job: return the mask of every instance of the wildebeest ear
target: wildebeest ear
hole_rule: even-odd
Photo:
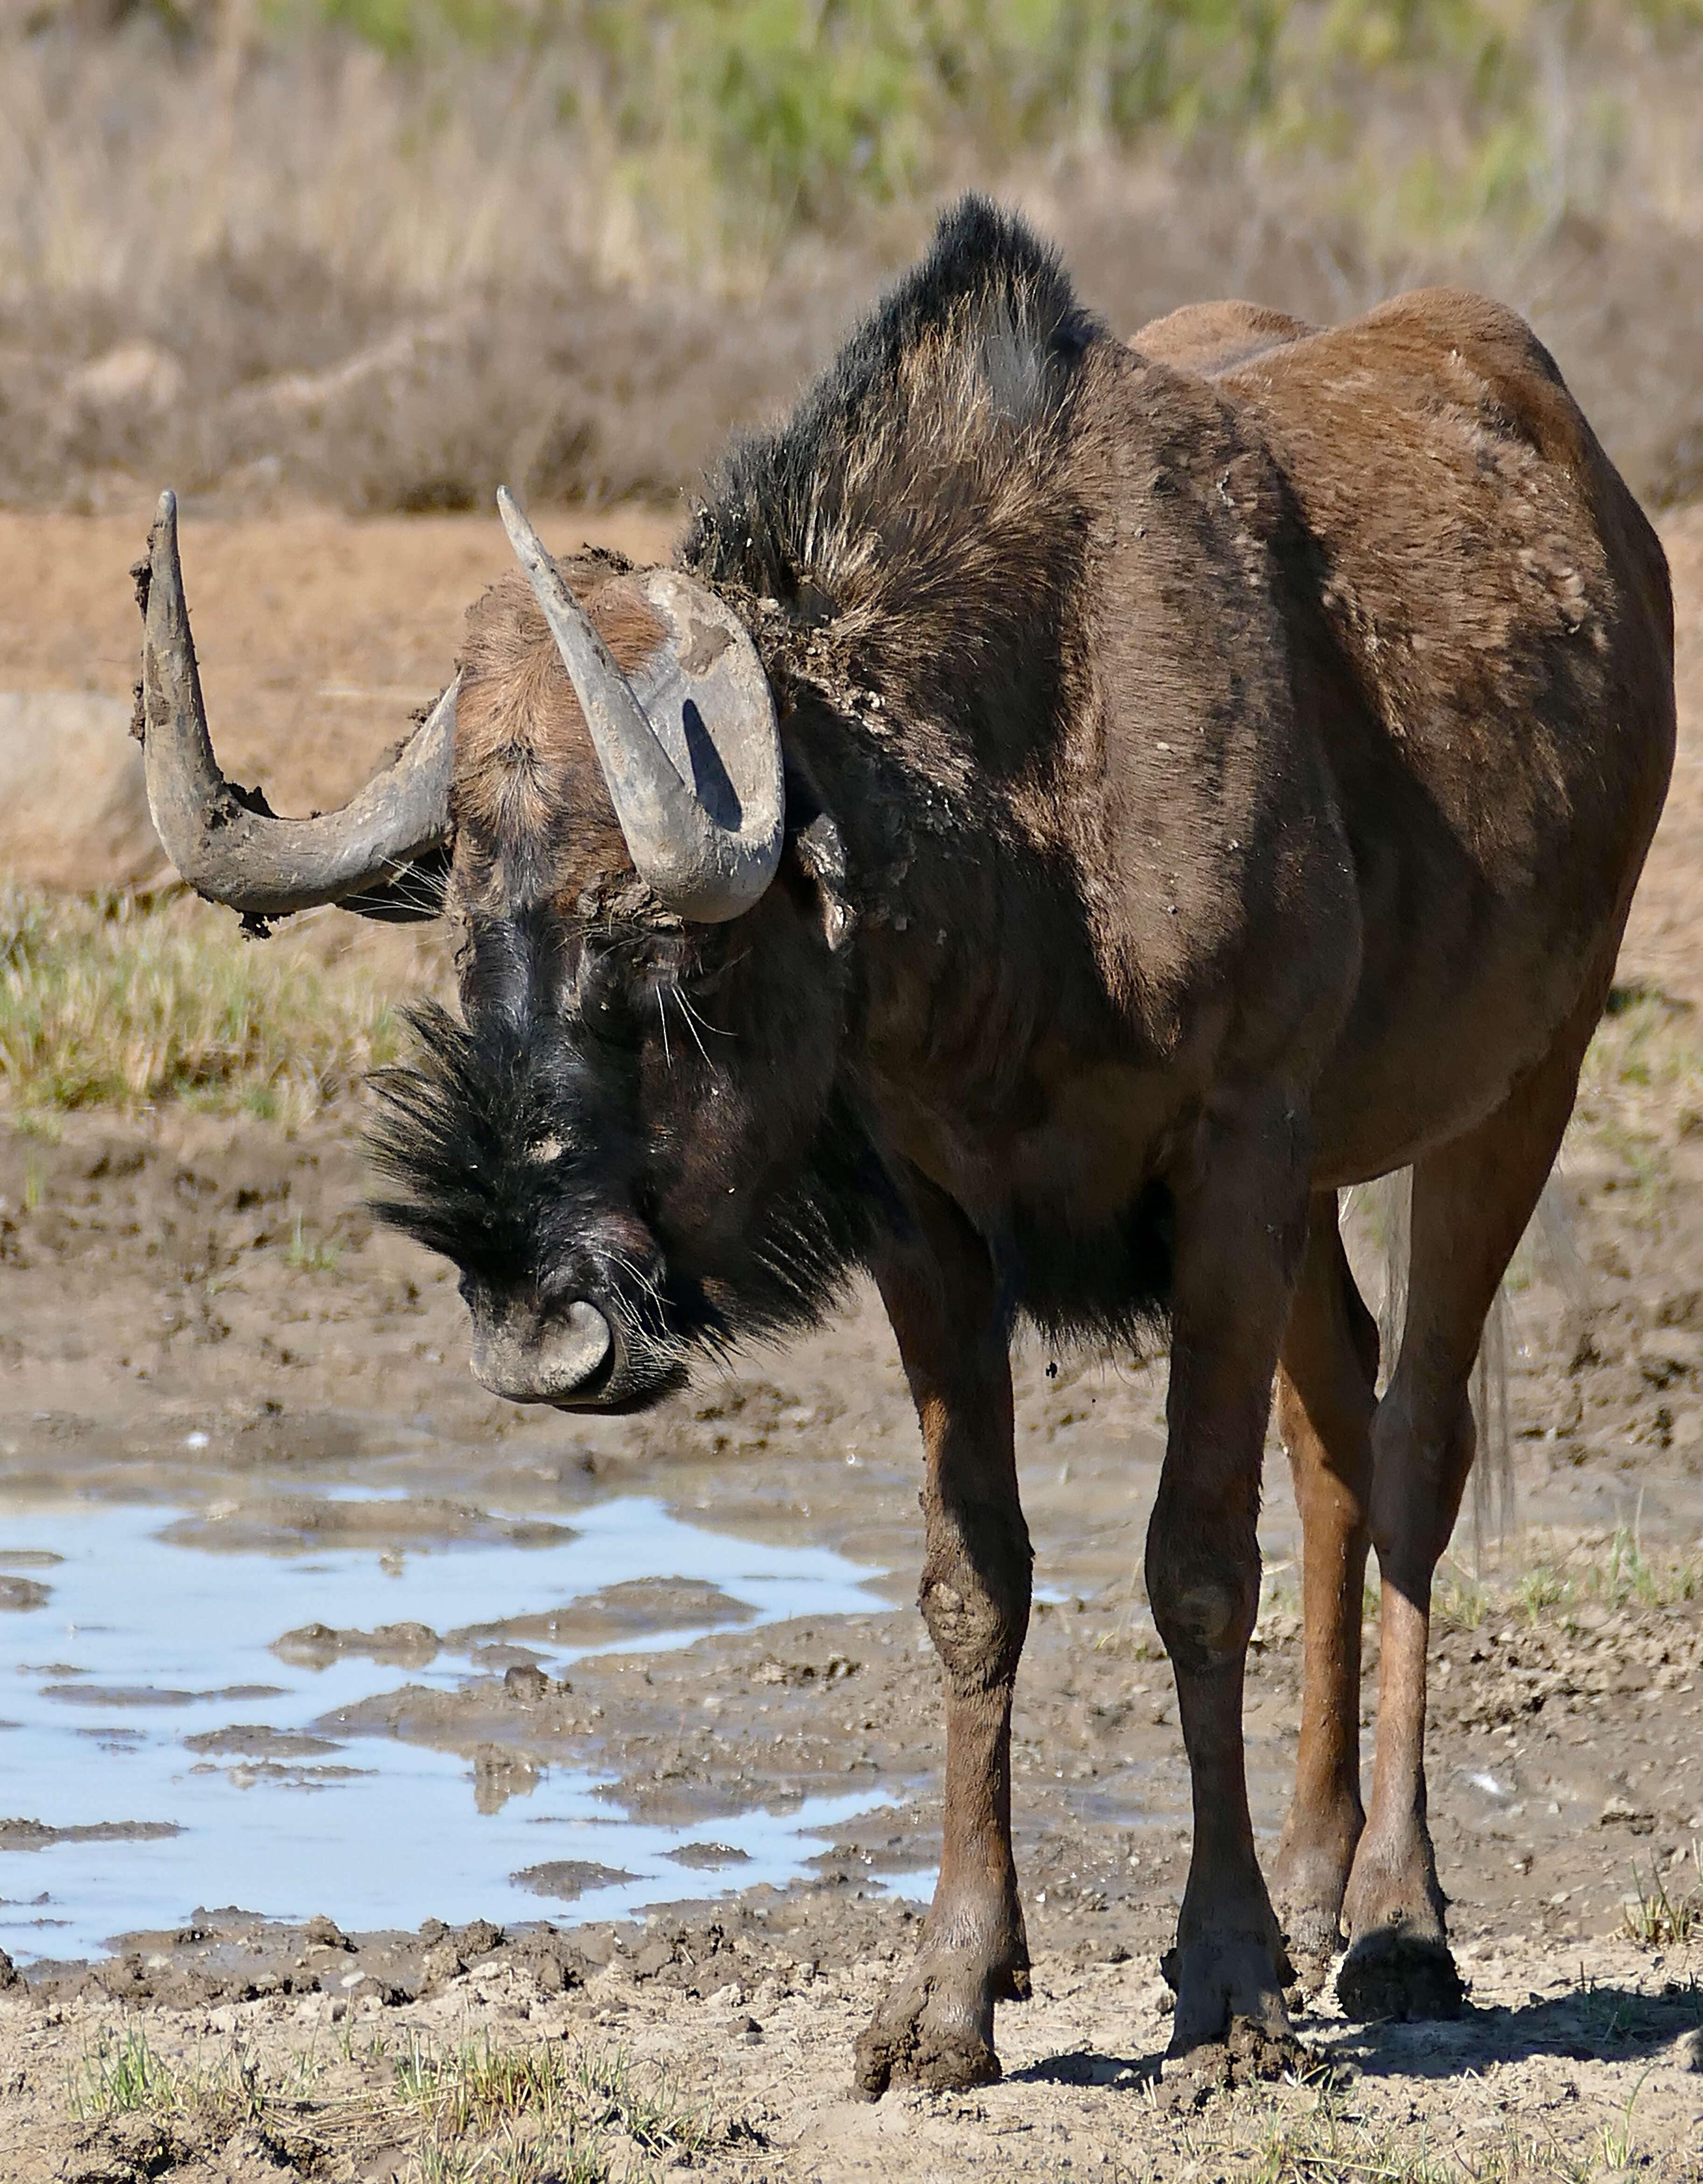
[[[832,951],[837,952],[849,940],[856,924],[856,913],[847,890],[847,865],[843,838],[831,814],[821,810],[808,823],[788,833],[783,857],[812,888],[819,905],[823,933]]]

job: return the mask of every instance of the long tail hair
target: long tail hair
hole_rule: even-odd
[[[1510,1302],[1512,1268],[1499,1288],[1487,1316],[1469,1386],[1477,1440],[1472,1474],[1471,1517],[1474,1568],[1481,1571],[1493,1549],[1505,1551],[1517,1535],[1518,1520],[1509,1421],[1508,1379],[1514,1320]],[[1354,1220],[1372,1248],[1381,1362],[1380,1396],[1395,1365],[1406,1320],[1411,1255],[1411,1170],[1405,1168],[1344,1194],[1343,1218]],[[1551,1173],[1513,1266],[1529,1252],[1566,1293],[1574,1312],[1589,1311],[1589,1279],[1576,1245],[1559,1175]]]

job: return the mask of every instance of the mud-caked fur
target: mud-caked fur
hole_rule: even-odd
[[[947,1792],[941,1881],[919,1953],[859,2044],[858,2083],[971,2084],[996,2073],[992,2013],[1029,1978],[1009,1827],[1010,1688],[1029,1609],[1029,1546],[1017,1495],[1007,1340],[1014,1317],[1121,1340],[1169,1316],[1168,1445],[1146,1560],[1149,1596],[1176,1672],[1199,1827],[1177,1932],[1175,2049],[1184,2055],[1242,2024],[1283,2046],[1284,1943],[1254,1849],[1240,1754],[1241,1665],[1257,1599],[1260,1462],[1274,1384],[1305,1527],[1305,1685],[1297,1788],[1273,1879],[1300,1970],[1350,1936],[1342,1993],[1432,2008],[1457,1992],[1424,1809],[1422,1743],[1428,1594],[1474,1453],[1466,1387],[1489,1306],[1557,1147],[1672,764],[1673,627],[1661,549],[1530,331],[1486,298],[1427,290],[1327,331],[1242,304],[1193,308],[1121,343],[1080,306],[1057,259],[1012,218],[969,199],[784,425],[736,443],[710,483],[681,556],[744,621],[774,692],[787,776],[787,838],[777,879],[726,925],[683,925],[650,898],[628,858],[575,698],[529,593],[511,578],[474,609],[464,654],[449,906],[463,922],[462,1025],[424,1018],[415,1061],[388,1078],[378,1141],[395,1220],[461,1266],[472,1312],[542,1331],[583,1299],[621,1330],[618,1362],[582,1400],[631,1407],[674,1387],[693,1351],[819,1315],[854,1267],[871,1269],[893,1323],[927,1447],[925,1608],[945,1665]],[[1338,1187],[1413,1167],[1410,1300],[1400,1355],[1383,1360],[1337,1234]],[[635,671],[662,637],[623,563],[587,554],[561,565],[618,660]],[[1376,1795],[1362,1809],[1358,1741],[1361,1584],[1373,1545],[1383,1590]]]

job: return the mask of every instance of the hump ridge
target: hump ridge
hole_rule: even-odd
[[[1059,256],[1014,214],[973,194],[942,214],[930,250],[873,309],[782,426],[737,439],[715,471],[683,549],[686,565],[710,580],[732,583],[815,618],[892,608],[906,577],[951,566],[954,539],[966,546],[1015,491],[1031,500],[1060,446],[1083,356],[1104,329],[1078,302]]]

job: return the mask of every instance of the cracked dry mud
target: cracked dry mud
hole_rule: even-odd
[[[566,1763],[600,1769],[618,1809],[686,1830],[673,1904],[617,1926],[570,1923],[598,1869],[540,1859],[537,1922],[366,1934],[327,1873],[321,1921],[290,1928],[213,1908],[89,1964],[35,1964],[0,1993],[0,2178],[423,2177],[420,2121],[395,2109],[396,2059],[412,2041],[552,2042],[657,2063],[717,2120],[693,2162],[730,2181],[1128,2176],[1508,2174],[1512,2146],[1535,2175],[1703,2178],[1703,1937],[1636,1943],[1621,1931],[1627,1897],[1692,1886],[1691,1841],[1703,1836],[1703,1606],[1672,1574],[1703,1554],[1703,510],[1667,525],[1680,593],[1684,714],[1676,790],[1622,965],[1625,1006],[1606,1026],[1565,1162],[1570,1245],[1533,1250],[1513,1300],[1509,1406],[1522,1525],[1478,1586],[1469,1537],[1442,1589],[1433,1658],[1432,1809],[1467,2003],[1450,2023],[1350,2025],[1327,1987],[1296,2016],[1310,2074],[1287,2082],[1233,2044],[1221,2073],[1158,2073],[1170,2025],[1159,1969],[1186,1870],[1188,1791],[1171,1685],[1135,1580],[1159,1456],[1163,1368],[1022,1351],[1018,1447],[1043,1588],[1019,1686],[1013,1800],[1034,1971],[1032,1999],[998,2012],[1003,2081],[966,2095],[850,2098],[853,2041],[913,1945],[919,1912],[890,1886],[938,1856],[938,1680],[912,1599],[920,1549],[917,1443],[888,1334],[868,1297],[809,1342],[751,1358],[641,1420],[586,1422],[504,1409],[470,1382],[454,1282],[363,1214],[352,1108],[302,1128],[186,1112],[67,1115],[56,1139],[0,1126],[0,1513],[88,1499],[157,1502],[189,1551],[285,1552],[352,1540],[380,1552],[556,1525],[611,1493],[650,1493],[688,1520],[754,1539],[827,1546],[882,1570],[887,1611],[749,1627],[738,1604],[659,1574],[567,1610],[576,1645],[716,1624],[685,1650],[593,1654],[562,1680],[538,1663],[563,1634],[534,1618],[292,1632],[304,1658],[365,1658],[377,1695],[303,1732],[281,1730],[248,1697],[186,1758],[237,1768],[359,1767],[373,1739],[398,1738],[465,1758],[481,1805],[503,1804]],[[394,726],[283,705],[292,640],[312,655],[300,686],[422,688],[439,676],[497,526],[413,526],[399,566],[390,527],[319,520],[343,574],[220,656],[218,598],[198,617],[224,711],[289,744],[300,800],[337,794]],[[4,632],[14,681],[129,680],[123,566],[136,543],[124,526],[0,519],[0,600],[19,563],[47,611]],[[1274,1457],[1264,1530],[1269,1582],[1249,1680],[1249,1776],[1261,1844],[1273,1848],[1293,1758],[1299,1684],[1293,1505]],[[265,2098],[75,2117],[69,2103],[102,2045],[140,2030],[164,2058],[247,2056]],[[872,1799],[796,1886],[745,1890],[719,1826],[760,1806],[783,1812],[828,1786]],[[322,920],[311,944],[364,950],[409,983],[443,979],[437,943]],[[225,599],[268,546],[259,525],[225,539]],[[449,1638],[481,1649],[455,1688],[419,1680]],[[671,2159],[611,2126],[613,2175]],[[3,1802],[25,1830],[42,1800],[14,1776]],[[53,1571],[8,1563],[20,1602]],[[1364,1721],[1374,1719],[1377,1626],[1372,1625]],[[337,1252],[291,1252],[297,1226]]]

